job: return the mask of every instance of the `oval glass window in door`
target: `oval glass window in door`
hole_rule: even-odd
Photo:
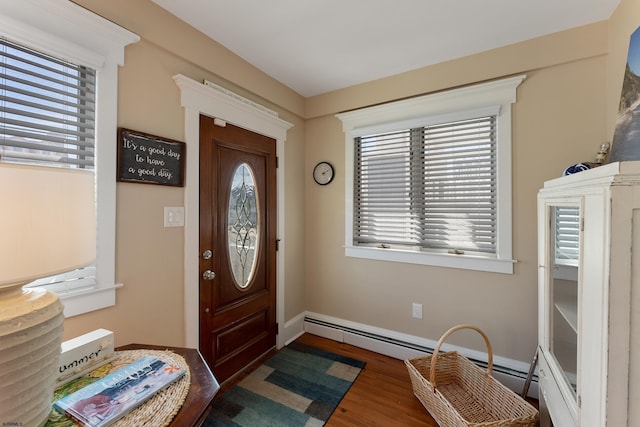
[[[229,258],[234,279],[237,287],[244,290],[251,283],[255,270],[257,258],[256,250],[259,244],[258,201],[256,191],[254,174],[249,164],[241,163],[234,172],[231,184],[228,217],[228,244]]]

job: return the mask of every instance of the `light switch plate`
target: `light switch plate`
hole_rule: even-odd
[[[164,227],[179,227],[184,226],[184,207],[164,207]]]
[[[413,318],[422,319],[423,314],[422,311],[422,304],[414,303],[412,305],[412,314]]]

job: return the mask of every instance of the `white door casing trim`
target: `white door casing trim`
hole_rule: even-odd
[[[281,119],[272,111],[221,87],[197,82],[178,73],[173,78],[181,93],[181,103],[185,113],[185,141],[187,146],[184,199],[185,208],[184,273],[185,346],[192,348],[199,348],[199,180],[199,118],[201,114],[220,119],[237,126],[275,139],[278,159],[277,180],[277,237],[280,241],[277,257],[276,286],[276,318],[279,328],[284,327],[284,291],[285,287],[284,274],[285,245],[284,224],[285,214],[284,172],[285,160],[284,146],[287,131],[294,125]],[[279,333],[277,337],[277,348],[284,346],[284,334]]]

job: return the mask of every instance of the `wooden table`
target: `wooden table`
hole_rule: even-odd
[[[159,346],[140,344],[130,344],[116,348],[117,351],[128,350],[169,350],[183,357],[188,365],[191,373],[191,381],[189,390],[184,403],[179,411],[171,422],[170,427],[181,427],[185,426],[192,427],[200,426],[206,418],[210,410],[210,406],[213,399],[220,387],[208,366],[197,349]]]

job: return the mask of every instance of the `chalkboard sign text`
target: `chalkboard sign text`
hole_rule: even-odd
[[[186,145],[181,142],[123,128],[118,128],[118,181],[122,181],[177,186],[184,186],[184,169]]]

